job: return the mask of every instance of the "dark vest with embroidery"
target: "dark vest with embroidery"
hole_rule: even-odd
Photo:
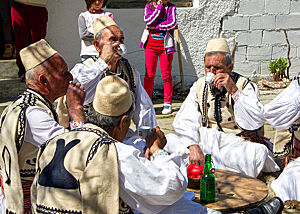
[[[234,115],[234,102],[232,96],[225,89],[220,93],[216,93],[212,88],[212,86],[208,85],[205,81],[205,77],[201,77],[197,82],[196,89],[196,93],[198,100],[199,106],[202,116],[202,127],[215,128],[220,131],[227,133],[232,133],[239,134],[242,130],[238,125],[235,120]],[[247,84],[252,84],[248,79],[234,72],[230,72],[230,76],[238,88],[239,90],[243,90]]]
[[[121,58],[118,62],[117,66],[117,70],[116,73],[114,73],[107,71],[104,74],[101,78],[101,79],[108,75],[117,75],[128,83],[129,86],[131,91],[134,93],[136,88],[137,80],[135,68],[132,66],[126,58]],[[89,58],[82,63],[88,67],[89,67],[93,65],[97,59],[98,58]]]
[[[32,186],[32,195],[37,195],[32,200],[32,206],[36,213],[54,213],[102,213],[115,214],[120,213],[125,214],[133,212],[119,197],[118,163],[115,145],[118,142],[112,138],[102,129],[92,124],[88,123],[81,128],[58,136],[49,141],[42,146],[37,157],[37,173]]]
[[[117,72],[115,73],[111,73],[113,72],[106,71],[102,77],[103,79],[105,76],[112,75],[116,75],[126,81],[129,86],[130,90],[134,93],[135,93],[136,87],[136,73],[135,69],[131,66],[128,60],[124,58],[121,58],[118,62],[117,68]]]
[[[29,88],[22,94],[10,105],[3,111],[1,118],[0,150],[1,157],[0,159],[1,173],[3,177],[4,185],[4,190],[6,201],[7,212],[16,213],[23,213],[23,192],[21,184],[21,181],[32,181],[35,174],[35,165],[38,148],[34,146],[29,142],[25,142],[24,138],[26,127],[26,116],[25,118],[26,109],[30,106],[37,106],[47,110],[50,116],[57,120],[56,113],[51,103],[42,95],[36,90]]]

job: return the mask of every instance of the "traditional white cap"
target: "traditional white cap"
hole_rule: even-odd
[[[208,41],[205,53],[214,52],[225,52],[230,53],[230,52],[227,41],[225,40],[227,39],[221,38],[216,38],[218,39],[213,39]]]
[[[20,51],[20,55],[21,59],[26,71],[31,69],[42,63],[58,52],[52,48],[48,43],[48,42],[43,39],[39,41],[28,46],[29,47],[24,48]]]
[[[99,31],[107,27],[112,26],[118,26],[114,21],[113,19],[106,15],[104,15],[99,17],[94,21],[93,25],[94,37],[95,38]]]
[[[127,112],[130,108],[132,104],[133,100],[132,93],[129,88],[128,84],[122,79],[116,76],[112,75],[104,78],[98,83],[95,94],[93,104],[94,109],[98,112],[103,115],[110,116],[119,116]]]

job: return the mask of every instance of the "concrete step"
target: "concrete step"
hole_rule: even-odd
[[[13,100],[28,87],[26,85],[24,82],[19,82],[21,81],[17,78],[18,79],[0,79],[0,89],[1,87],[0,94],[0,103],[5,102]]]
[[[2,112],[13,100],[15,100],[18,96],[18,95],[25,91],[27,87],[25,83],[24,82],[20,82],[19,78],[16,78],[12,79],[0,79],[0,116]]]
[[[16,64],[16,60],[14,59],[10,59],[8,60],[0,60],[0,79],[11,79],[18,78],[18,68]]]

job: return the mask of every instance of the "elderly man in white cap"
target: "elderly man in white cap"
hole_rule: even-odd
[[[90,104],[93,100],[97,83],[104,77],[108,75],[117,75],[128,83],[130,90],[134,93],[136,108],[133,115],[133,121],[137,128],[144,126],[150,127],[151,128],[157,125],[156,117],[153,105],[149,97],[144,89],[140,79],[140,75],[131,64],[128,60],[123,57],[123,55],[126,51],[124,43],[124,35],[117,24],[109,17],[104,15],[96,19],[93,26],[94,35],[95,39],[93,43],[99,53],[99,57],[96,62],[91,59],[86,60],[84,64],[80,63],[73,68],[71,72],[75,80],[79,82],[83,85],[87,92],[86,98],[84,103],[85,105]],[[58,106],[58,113],[60,118],[63,118],[64,124],[68,125],[68,118],[65,111],[64,111],[60,102]],[[127,138],[133,133],[129,132]]]
[[[252,143],[238,136],[245,136],[249,139],[256,139],[256,132],[264,123],[256,123],[256,118],[262,117],[263,109],[261,106],[256,104],[258,100],[257,95],[257,87],[247,79],[232,71],[233,67],[232,57],[225,39],[221,38],[208,41],[205,57],[205,72],[206,76],[199,79],[192,87],[188,96],[182,105],[180,110],[176,116],[173,125],[174,130],[179,134],[179,139],[174,135],[167,135],[168,142],[179,141],[189,150],[189,163],[204,164],[204,154],[211,153],[216,168],[225,169],[243,173],[255,177],[262,171],[276,171],[280,169],[275,163],[270,155],[266,146],[258,143]],[[166,147],[174,150],[171,145]]]
[[[23,63],[26,69],[26,82],[28,89],[23,93],[10,105],[5,109],[1,117],[0,151],[3,157],[0,160],[1,174],[3,178],[3,183],[6,208],[6,213],[27,213],[31,211],[30,196],[30,189],[35,173],[36,156],[39,148],[45,141],[67,131],[63,127],[58,124],[57,116],[52,104],[54,100],[63,95],[67,94],[67,100],[69,108],[69,114],[72,121],[84,122],[85,118],[82,105],[85,97],[85,93],[82,86],[78,83],[73,82],[69,83],[73,79],[64,60],[61,55],[51,48],[49,44],[44,40],[39,41],[21,50],[20,55]]]

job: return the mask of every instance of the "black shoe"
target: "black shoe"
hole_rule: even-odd
[[[281,199],[277,197],[274,197],[268,201],[261,204],[257,207],[253,209],[246,212],[248,214],[278,214],[282,213],[282,211],[284,207],[284,205]]]

